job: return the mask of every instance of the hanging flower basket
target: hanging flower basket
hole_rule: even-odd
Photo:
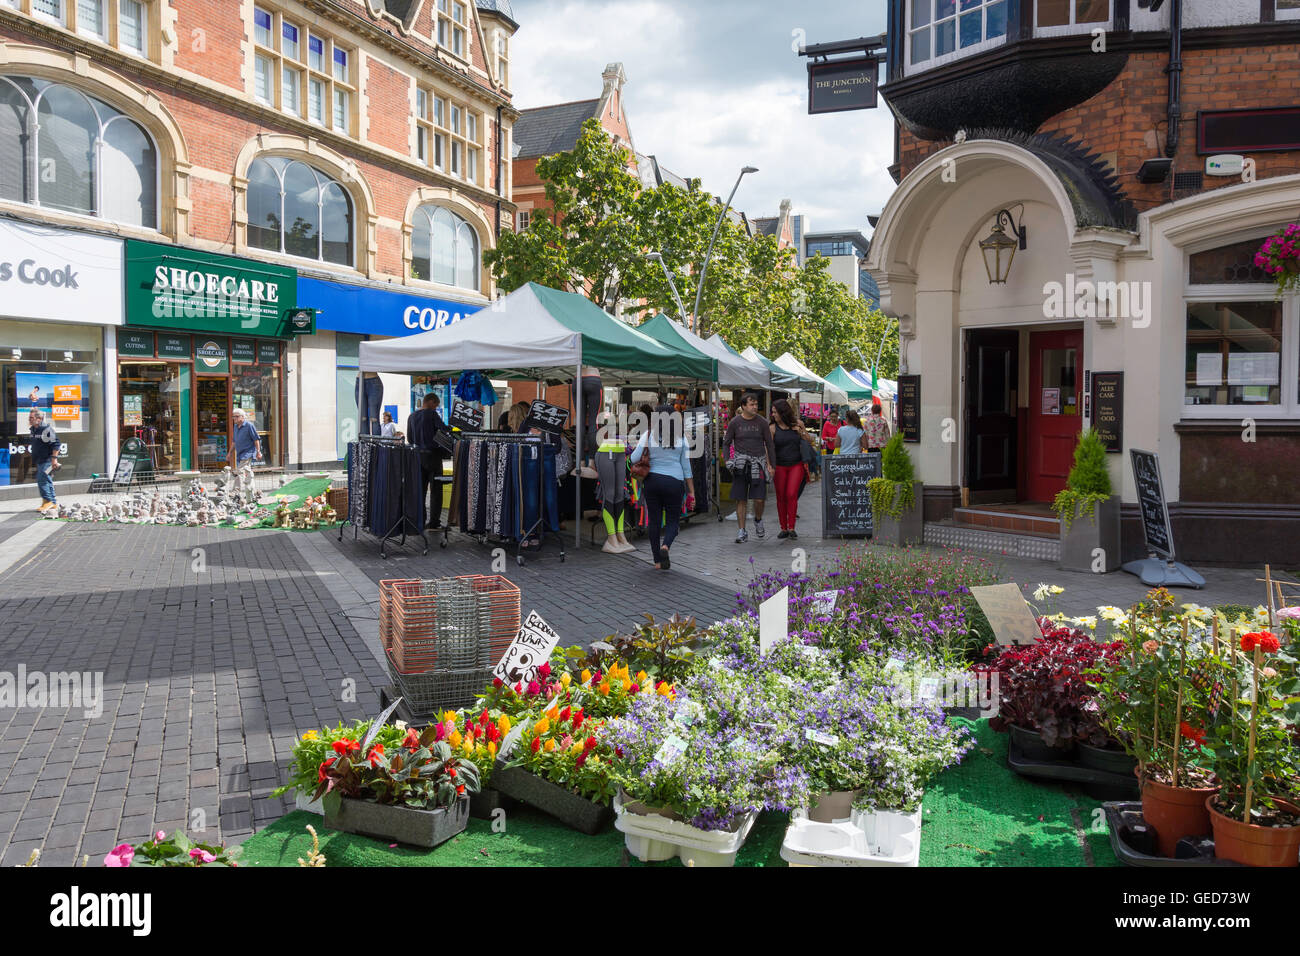
[[[1300,223],[1292,223],[1287,225],[1279,232],[1269,237],[1264,241],[1255,257],[1254,264],[1259,267],[1274,280],[1278,299],[1287,293],[1300,292]]]

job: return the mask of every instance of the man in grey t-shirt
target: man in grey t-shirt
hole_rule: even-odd
[[[732,478],[730,499],[735,502],[738,525],[737,544],[747,541],[746,519],[747,501],[754,500],[755,533],[761,538],[766,533],[762,521],[764,511],[768,475],[774,474],[775,451],[769,423],[758,414],[758,396],[751,392],[743,396],[737,414],[729,423],[722,441],[722,450],[725,457],[734,447],[735,455],[731,465]]]

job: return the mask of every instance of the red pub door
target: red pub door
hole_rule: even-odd
[[[1029,501],[1049,502],[1065,487],[1082,421],[1082,372],[1083,330],[1032,332],[1029,340],[1030,376],[1030,392],[1028,404],[1026,490]]]

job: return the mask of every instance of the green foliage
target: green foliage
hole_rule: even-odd
[[[1054,498],[1053,507],[1060,516],[1065,530],[1069,530],[1076,516],[1081,513],[1087,513],[1090,521],[1094,521],[1094,505],[1104,502],[1110,498],[1112,489],[1104,444],[1095,429],[1088,428],[1082,431],[1074,452],[1073,464],[1067,479],[1067,487]]]
[[[655,683],[663,680],[673,684],[685,676],[694,660],[701,633],[694,618],[675,614],[663,621],[657,621],[652,614],[644,613],[645,622],[636,626],[630,634],[615,634],[591,645],[590,651],[580,647],[558,648],[552,655],[553,667],[571,669],[576,672],[586,668],[596,671],[607,670],[611,664],[625,664],[634,672],[645,671]]]
[[[333,742],[343,740],[365,740],[373,721],[363,718],[348,726],[341,723],[336,727],[305,732],[294,746],[288,783],[271,792],[274,798],[295,790],[309,797],[319,786],[318,771],[321,764],[334,755]],[[374,742],[392,750],[400,743],[406,732],[405,728],[384,723],[376,733]]]
[[[905,446],[901,432],[896,432],[891,436],[882,452],[882,477],[869,480],[868,485],[873,513],[899,518],[905,510],[910,510],[915,507],[914,470],[910,454]]]
[[[882,474],[884,478],[894,482],[911,484],[915,480],[913,465],[909,452],[904,443],[902,432],[895,432],[887,442],[882,451]]]
[[[314,797],[322,800],[328,811],[344,797],[371,800],[383,804],[429,810],[450,807],[462,796],[480,791],[478,769],[472,762],[454,755],[448,743],[437,739],[440,725],[427,726],[419,735],[411,728],[401,745],[391,750],[375,743],[364,753],[357,741],[340,741],[334,748],[337,754],[319,768],[320,781]]]
[[[134,848],[134,855],[131,861],[131,866],[182,867],[194,867],[207,866],[230,867],[235,866],[243,848],[239,846],[228,848],[223,845],[191,841],[179,829],[170,837],[154,838]]]

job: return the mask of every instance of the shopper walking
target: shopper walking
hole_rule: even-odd
[[[407,441],[419,450],[421,478],[421,501],[427,501],[426,529],[441,529],[442,499],[442,484],[434,480],[443,475],[443,463],[449,454],[437,442],[437,435],[448,428],[438,412],[440,400],[436,393],[430,392],[425,395],[422,407],[408,417],[406,433]]]
[[[863,450],[862,443],[864,432],[861,419],[855,410],[849,409],[846,414],[847,423],[840,427],[837,434],[839,449],[840,455],[861,454]]]
[[[38,408],[32,408],[29,412],[30,443],[32,460],[36,471],[36,483],[43,502],[37,510],[42,513],[57,507],[57,500],[54,488],[53,472],[62,467],[58,459],[60,451],[60,443],[53,425],[45,422],[44,412]]]
[[[883,416],[882,405],[878,399],[873,404],[872,411],[865,424],[865,435],[863,443],[868,452],[881,451],[891,436],[891,431],[888,423]]]
[[[695,509],[694,486],[689,455],[689,445],[679,427],[680,416],[671,405],[664,404],[656,408],[652,426],[643,433],[630,459],[635,464],[649,454],[650,472],[642,482],[648,522],[647,527],[655,568],[670,570],[669,548],[678,534],[684,494],[687,511]]]
[[[737,414],[729,423],[722,440],[722,452],[724,456],[735,452],[731,462],[731,500],[735,503],[738,525],[737,544],[747,541],[746,517],[747,503],[753,500],[755,533],[760,539],[765,533],[762,519],[765,507],[767,476],[773,472],[774,448],[770,426],[758,413],[758,395],[750,391],[743,396]]]
[[[803,449],[807,436],[806,430],[787,400],[781,399],[774,402],[771,429],[774,448],[775,475],[774,479],[779,520],[781,528],[777,538],[797,538],[796,525],[798,516],[797,509],[799,492],[808,475]]]

